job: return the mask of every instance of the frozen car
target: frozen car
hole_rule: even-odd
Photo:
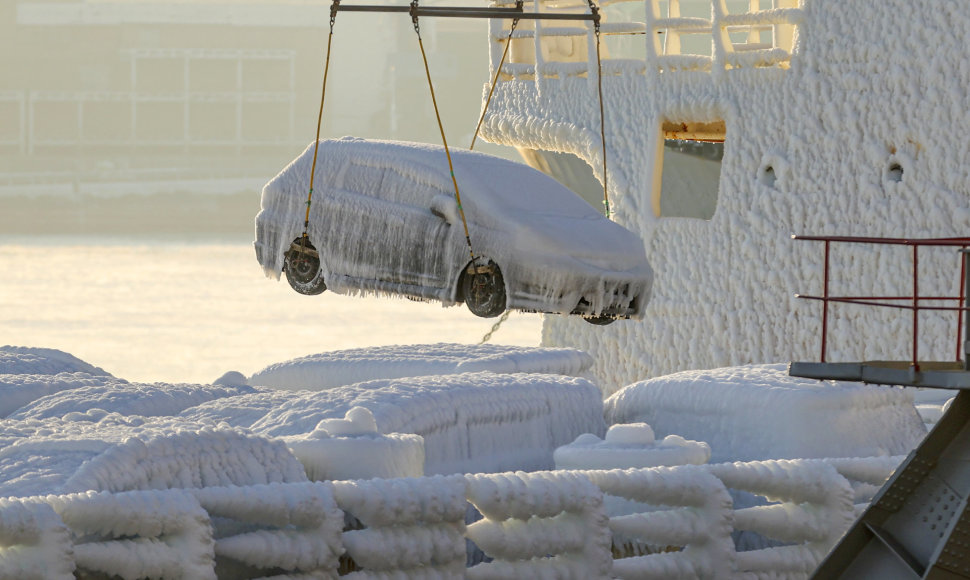
[[[430,145],[345,138],[320,141],[307,239],[302,237],[313,154],[313,145],[265,186],[256,223],[255,255],[269,277],[278,278],[283,272],[291,286],[302,294],[318,294],[328,288],[339,293],[402,295],[423,300],[437,300],[447,305],[464,302],[477,316],[494,317],[508,309],[580,315],[593,323],[606,324],[618,318],[639,318],[650,295],[652,276],[641,241],[635,234],[608,220],[559,182],[525,165],[480,153],[452,150],[452,157],[474,256],[470,254],[443,147]]]

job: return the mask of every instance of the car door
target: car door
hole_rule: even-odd
[[[382,187],[393,210],[386,223],[387,233],[393,248],[394,260],[388,264],[387,276],[399,279],[401,283],[420,287],[427,290],[440,289],[445,286],[453,256],[452,223],[445,215],[437,215],[432,212],[435,198],[442,195],[442,190],[423,180],[419,182],[414,175],[405,173],[389,166],[385,171]],[[436,295],[436,292],[422,292],[421,295]]]
[[[330,237],[326,254],[331,273],[349,278],[352,285],[364,290],[378,290],[423,296],[437,296],[435,290],[443,287],[447,272],[443,262],[450,253],[448,243],[451,226],[446,220],[432,214],[429,201],[439,192],[432,187],[398,171],[390,164],[383,164],[371,159],[350,162],[340,172],[334,182],[335,186],[325,198],[323,211],[329,224]]]

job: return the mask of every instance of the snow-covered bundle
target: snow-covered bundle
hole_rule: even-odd
[[[483,474],[468,476],[468,499],[485,518],[468,526],[468,537],[493,560],[469,568],[467,577],[475,579],[515,579],[532,577],[596,579],[609,577],[612,564],[608,519],[603,510],[601,491],[584,476],[575,472],[519,473]]]
[[[489,371],[500,373],[541,373],[580,376],[594,363],[589,355],[577,349],[524,347],[490,344],[471,345],[448,343],[369,347],[321,353],[273,364],[252,375],[250,384],[285,389],[302,389],[321,390],[370,380]]]
[[[7,346],[0,346],[0,375],[9,374],[53,375],[63,373],[86,373],[93,376],[100,376],[111,377],[111,374],[80,359],[68,353],[56,349],[32,347]]]
[[[781,542],[786,545],[737,552],[735,566],[738,573],[758,576],[807,577],[853,522],[855,514],[852,489],[849,484],[833,467],[822,461],[812,460],[779,460],[744,463],[726,463],[708,466],[708,470],[722,481],[726,487],[751,493],[775,503],[744,508],[736,505],[733,517],[734,532],[752,532]]]
[[[467,502],[465,477],[458,475],[380,480],[334,482],[335,497],[340,508],[348,514],[355,525],[343,534],[344,545],[352,562],[363,571],[354,574],[355,578],[462,578],[465,571],[466,558],[465,519]]]
[[[344,515],[336,504],[331,484],[306,482],[287,484],[276,483],[241,487],[233,486],[196,489],[190,491],[212,519],[217,538],[214,550],[222,577],[261,577],[273,570],[283,570],[289,573],[315,573],[327,578],[335,576],[339,557],[344,551],[340,535],[344,525]]]
[[[245,386],[203,385],[157,383],[145,384],[114,381],[65,390],[37,399],[12,414],[8,418],[22,420],[62,417],[69,420],[95,421],[110,413],[116,413],[127,416],[136,415],[148,417],[177,415],[183,410],[211,400],[253,393],[253,388]]]
[[[89,387],[102,387],[106,385],[123,385],[127,382],[111,377],[79,372],[63,372],[55,374],[0,374],[0,417],[7,417],[36,400],[59,392]]]
[[[701,371],[686,371],[633,384],[617,392],[604,403],[608,423],[647,422],[660,434],[675,434],[709,443],[714,462],[790,458],[857,457],[906,454],[925,436],[925,428],[913,405],[912,394],[904,389],[855,383],[803,379],[789,376],[784,364],[743,366]]]
[[[733,566],[734,544],[731,538],[733,517],[731,497],[722,482],[710,473],[706,466],[685,466],[581,472],[609,497],[620,500],[628,509],[622,513],[611,513],[609,525],[613,535],[613,545],[617,551],[647,554],[617,559],[613,563],[613,573],[622,578],[727,578]],[[671,546],[683,547],[678,551],[668,551]]]
[[[21,501],[14,498],[0,498],[0,578],[15,580],[74,580],[75,563],[73,557],[70,531],[50,505],[42,501]]]
[[[183,419],[189,421],[216,423],[225,423],[234,427],[249,428],[273,410],[293,400],[298,399],[306,394],[293,391],[284,391],[261,387],[253,387],[253,393],[212,400],[186,409],[178,415]]]
[[[303,468],[281,441],[272,441],[241,430],[189,422],[180,419],[128,417],[109,415],[96,422],[83,422],[54,419],[0,422],[0,439],[9,442],[0,451],[0,496],[25,496],[41,494],[82,492],[87,490],[106,491],[255,484],[307,480]]]
[[[465,374],[379,380],[297,396],[270,411],[252,426],[253,432],[274,437],[310,433],[322,419],[341,419],[354,406],[371,410],[380,433],[413,433],[423,437],[425,445],[425,473],[493,472],[514,469],[532,470],[552,468],[552,451],[583,433],[604,434],[600,389],[585,379],[558,375],[471,373]]]
[[[191,578],[201,580],[215,580],[212,531],[208,515],[191,494],[181,490],[145,490],[121,493],[90,492],[43,498],[31,498],[26,501],[40,499],[49,503],[72,532],[74,561],[80,571],[90,574],[129,579],[140,578]]]

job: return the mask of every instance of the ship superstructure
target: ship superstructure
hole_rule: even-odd
[[[851,3],[822,0],[728,1],[649,0],[604,3],[602,78],[610,197],[615,220],[641,234],[656,272],[655,293],[644,320],[596,330],[553,316],[545,321],[543,344],[577,346],[594,354],[598,378],[617,387],[637,379],[685,369],[803,358],[817,350],[818,309],[796,303],[793,294],[821,285],[821,261],[790,240],[792,233],[912,236],[963,236],[970,219],[966,162],[970,116],[964,107],[970,71],[966,65],[970,11],[957,2],[907,2]],[[521,22],[482,129],[487,139],[532,150],[572,153],[585,161],[600,177],[601,151],[594,36],[592,26],[561,27]],[[866,328],[867,341],[829,345],[848,359],[906,358],[886,336],[909,330],[907,318],[843,309],[834,313],[830,328]],[[856,277],[835,281],[837,292],[858,293],[905,284],[882,266],[899,258],[890,251],[856,251],[838,258],[863,264]],[[959,260],[950,254],[921,259],[920,285],[956,295],[940,264]],[[492,21],[492,66],[498,66],[509,24]],[[579,2],[527,2],[525,10],[582,11],[589,7]],[[931,331],[957,322],[927,314],[924,336],[952,336],[952,331]],[[925,352],[953,347],[926,337]]]

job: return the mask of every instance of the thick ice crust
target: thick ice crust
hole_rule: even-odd
[[[376,379],[388,379],[415,376],[438,375],[485,371],[507,373],[525,372],[581,376],[593,363],[591,357],[576,349],[519,347],[493,344],[469,345],[449,343],[423,345],[405,345],[370,347],[321,353],[273,364],[254,374],[250,380],[251,384],[283,389],[302,389],[321,390]]]
[[[320,141],[310,216],[309,238],[319,251],[327,288],[340,293],[412,295],[442,301],[446,306],[462,299],[456,294],[459,278],[470,258],[444,148],[432,145],[348,138]],[[587,313],[638,317],[649,298],[652,272],[644,257],[643,244],[634,234],[603,217],[580,198],[553,179],[523,164],[469,151],[452,151],[454,171],[474,253],[498,265],[504,279],[510,308],[569,314],[578,308]],[[268,276],[279,278],[290,243],[303,233],[314,144],[265,186],[256,223],[256,255]]]
[[[927,432],[913,404],[912,393],[899,388],[788,377],[786,364],[735,367],[702,371],[686,371],[629,385],[605,401],[605,412],[608,423],[647,422],[654,428],[658,436],[673,434],[710,443],[712,461],[748,461],[775,458],[813,458],[905,455],[918,443]]]

